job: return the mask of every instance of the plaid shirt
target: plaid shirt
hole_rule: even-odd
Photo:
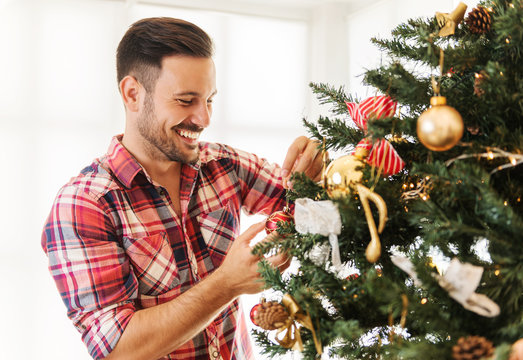
[[[284,196],[279,168],[251,154],[223,145],[201,142],[200,147],[200,161],[195,165],[182,165],[180,190],[181,218],[174,213],[166,190],[152,181],[132,155],[120,143],[120,138],[115,136],[105,157],[97,159],[66,184],[58,193],[42,235],[42,246],[49,259],[49,268],[68,311],[68,315],[80,333],[92,357],[96,359],[104,358],[116,345],[130,319],[135,311],[160,304],[175,298],[207,276],[222,263],[232,242],[239,234],[239,215],[241,207],[248,213],[269,214],[284,207]],[[253,359],[249,335],[239,303],[236,299],[204,331],[163,359]]]

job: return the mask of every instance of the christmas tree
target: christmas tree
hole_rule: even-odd
[[[310,133],[322,143],[325,151],[334,150],[345,155],[332,160],[325,169],[322,183],[315,183],[299,173],[293,177],[293,186],[287,197],[295,203],[294,222],[278,222],[279,239],[258,245],[253,249],[259,255],[285,250],[300,263],[297,271],[282,275],[263,261],[260,268],[267,286],[275,290],[273,298],[263,300],[250,312],[254,322],[265,329],[255,330],[254,335],[266,354],[276,355],[299,349],[305,359],[316,359],[321,352],[328,357],[348,359],[478,359],[494,356],[499,359],[508,359],[513,343],[523,337],[523,219],[523,165],[523,0],[482,1],[474,10],[462,4],[449,13],[437,13],[434,17],[413,19],[394,28],[391,39],[371,39],[390,61],[376,69],[365,71],[364,82],[375,89],[377,95],[366,99],[355,99],[342,88],[313,83],[311,87],[321,103],[331,105],[331,113],[315,121],[303,120]]]

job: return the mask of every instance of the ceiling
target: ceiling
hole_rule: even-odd
[[[238,3],[242,3],[256,5],[262,5],[278,7],[287,7],[308,9],[324,5],[331,4],[338,4],[343,5],[352,9],[358,9],[363,7],[368,6],[379,1],[380,0],[237,0]]]
[[[311,14],[316,13],[318,8],[338,8],[339,13],[349,14],[383,0],[192,0],[189,2],[186,0],[126,0],[124,1],[160,4],[166,4],[188,8],[222,11],[236,13],[278,17],[290,19],[305,20],[310,18]]]
[[[265,4],[286,6],[301,7],[312,7],[325,4],[332,3],[357,4],[362,3],[371,3],[376,1],[362,0],[239,0],[239,2],[249,3],[256,4]]]

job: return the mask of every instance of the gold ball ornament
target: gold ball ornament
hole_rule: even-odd
[[[445,151],[450,149],[457,144],[463,135],[464,127],[462,118],[458,111],[446,104],[446,98],[442,96],[435,96],[431,98],[431,107],[420,115],[417,122],[417,134],[420,141],[427,148],[434,151]]]
[[[343,156],[330,163],[325,172],[325,184],[328,195],[332,198],[338,198],[348,196],[351,192],[350,186],[361,182],[364,173],[361,170],[366,164],[364,160],[367,156],[370,150],[363,148],[357,148],[354,154]]]
[[[365,253],[367,260],[372,263],[376,262],[379,258],[381,253],[381,246],[378,234],[382,232],[387,220],[387,209],[384,200],[377,194],[366,187],[361,183],[363,176],[362,170],[366,163],[365,160],[369,152],[367,148],[361,147],[357,147],[355,153],[350,155],[341,157],[333,162],[327,167],[324,180],[326,190],[329,196],[334,199],[349,196],[353,191],[357,193],[363,206],[371,237],[371,241],[367,247]],[[372,201],[377,206],[379,214],[379,227],[377,228],[370,208],[369,201]]]

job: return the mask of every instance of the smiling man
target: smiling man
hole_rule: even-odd
[[[193,24],[173,18],[151,18],[140,20],[131,26],[120,42],[117,53],[118,85],[125,108],[126,122],[124,134],[114,137],[106,154],[96,160],[59,190],[42,234],[42,246],[49,258],[49,268],[73,322],[94,359],[253,359],[245,321],[238,302],[239,295],[258,292],[263,288],[257,269],[259,259],[251,254],[250,241],[265,226],[258,223],[239,235],[240,209],[252,213],[270,214],[284,206],[284,184],[291,172],[300,171],[318,180],[322,165],[316,143],[304,137],[299,138],[291,145],[281,169],[252,154],[219,144],[199,142],[199,135],[210,123],[213,98],[217,94],[212,41],[205,32]],[[268,259],[283,272],[290,260],[280,254]]]

